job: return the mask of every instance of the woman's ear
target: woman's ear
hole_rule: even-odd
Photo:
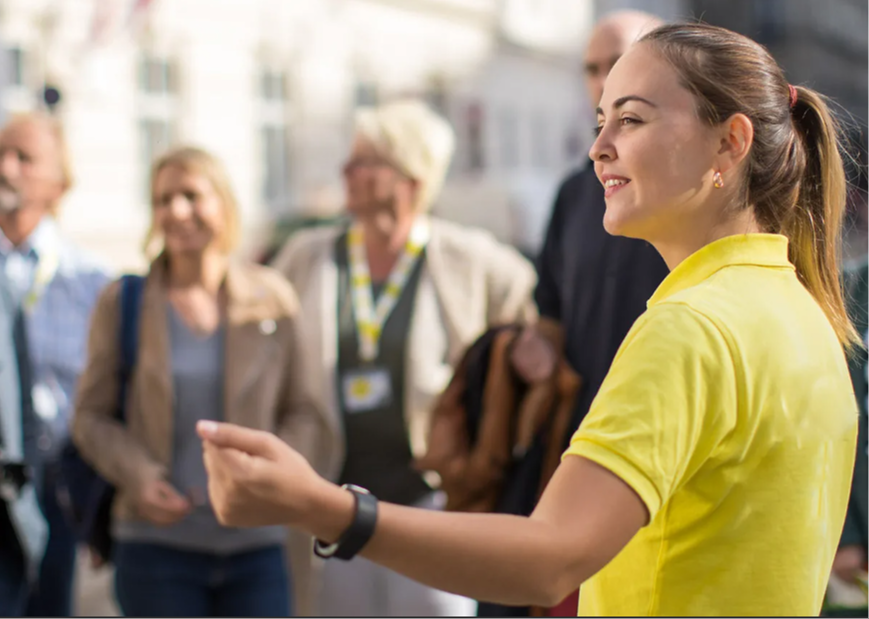
[[[750,119],[744,114],[738,113],[733,115],[720,125],[719,134],[719,149],[716,156],[717,162],[717,169],[723,174],[732,169],[738,167],[749,154],[753,141],[753,126]]]

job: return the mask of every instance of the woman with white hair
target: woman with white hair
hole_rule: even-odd
[[[421,102],[406,100],[358,111],[352,151],[343,169],[350,226],[306,230],[295,235],[275,260],[275,266],[285,274],[297,290],[303,306],[306,363],[316,368],[321,407],[327,413],[322,436],[310,437],[304,456],[321,474],[337,482],[366,488],[378,497],[395,503],[438,509],[444,504],[436,476],[415,470],[413,461],[427,452],[429,416],[435,397],[444,389],[462,352],[491,325],[533,318],[534,269],[517,251],[496,241],[491,234],[434,218],[427,214],[441,189],[454,150],[455,138],[450,125]],[[318,614],[336,616],[444,616],[476,614],[474,601],[431,589],[362,559],[311,563],[310,538],[291,540],[298,615]]]

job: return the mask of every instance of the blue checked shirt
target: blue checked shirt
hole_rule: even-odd
[[[41,423],[37,440],[38,448],[47,462],[55,459],[69,434],[69,425],[78,377],[84,369],[90,317],[100,292],[110,280],[109,272],[95,260],[63,238],[54,220],[46,216],[26,241],[15,248],[0,230],[0,264],[17,303],[22,303],[33,285],[40,259],[53,253],[59,262],[55,275],[44,288],[33,306],[26,309],[27,333],[33,372],[33,407]]]

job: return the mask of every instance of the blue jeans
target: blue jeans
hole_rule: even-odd
[[[44,557],[41,562],[38,579],[30,594],[25,613],[29,617],[72,617],[74,575],[76,560],[76,538],[57,500],[55,467],[46,467],[41,490],[39,494],[40,506],[49,528],[49,535]]]
[[[174,549],[167,546],[146,543],[116,542],[114,551],[115,575],[115,593],[124,616],[176,617],[276,617],[289,615],[290,603],[288,572],[283,547],[275,546],[226,556]]]
[[[27,599],[28,587],[24,557],[14,528],[9,518],[5,503],[0,499],[0,617],[11,617],[20,616],[24,613]]]

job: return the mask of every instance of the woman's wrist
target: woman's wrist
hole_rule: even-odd
[[[355,508],[355,501],[352,493],[330,482],[321,485],[313,494],[305,520],[305,528],[311,535],[325,544],[335,543],[350,526],[353,520]]]

